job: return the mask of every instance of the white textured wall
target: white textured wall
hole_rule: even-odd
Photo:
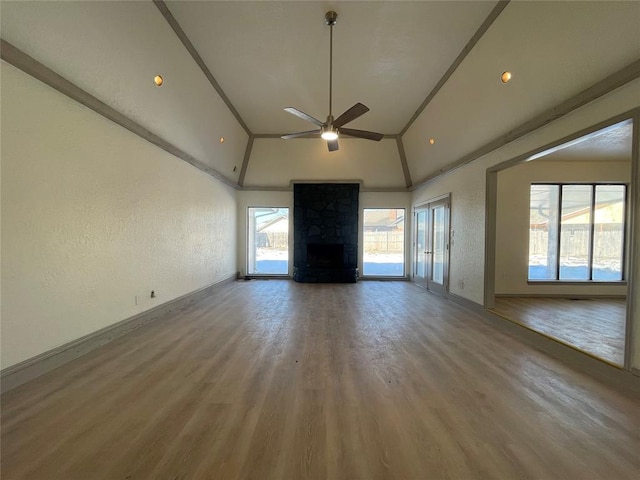
[[[2,369],[175,298],[229,277],[236,269],[236,202],[234,190],[6,64],[2,63],[2,230]],[[152,289],[157,292],[157,299],[148,298]],[[135,305],[135,295],[141,296],[140,305]]]
[[[529,193],[531,183],[542,182],[598,182],[629,183],[631,176],[631,161],[630,157],[628,162],[610,161],[597,162],[593,161],[584,162],[574,161],[566,162],[534,161],[518,165],[498,173],[496,225],[496,275],[495,294],[575,294],[626,295],[627,286],[582,284],[562,285],[527,285],[528,269],[529,225],[530,202]]]
[[[484,177],[486,166],[483,162],[478,161],[471,164],[466,167],[439,178],[434,182],[413,192],[413,207],[418,206],[447,193],[451,193],[450,224],[451,237],[450,242],[449,287],[450,292],[469,299],[477,303],[483,304],[484,264],[484,220],[485,216],[484,205]]]
[[[562,138],[640,105],[640,80],[636,80],[623,87],[530,134],[445,175],[413,191],[412,203],[414,206],[445,193],[452,193],[451,207],[453,238],[451,249],[450,276],[450,291],[456,294],[480,304],[484,302],[484,258],[486,169],[497,164],[511,159]],[[637,329],[640,329],[640,318],[636,316]]]

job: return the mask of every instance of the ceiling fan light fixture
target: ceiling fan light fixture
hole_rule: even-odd
[[[329,141],[338,139],[338,135],[337,131],[333,130],[325,130],[321,133],[321,137],[325,140],[329,140]]]

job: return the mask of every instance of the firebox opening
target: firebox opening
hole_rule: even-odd
[[[307,266],[310,267],[338,268],[342,268],[344,265],[344,244],[311,244],[307,244]]]

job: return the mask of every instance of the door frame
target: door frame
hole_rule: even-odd
[[[418,238],[419,226],[418,215],[424,212],[425,220],[424,229],[425,243],[428,243],[428,233],[429,221],[428,222],[429,213],[428,204],[423,206],[414,207],[414,230],[412,246],[413,261],[412,264],[412,278],[415,283],[423,288],[427,289],[427,274],[426,259],[423,259],[424,265],[424,271],[422,275],[418,275],[418,260],[424,252],[418,252]],[[425,244],[425,249],[427,248]]]
[[[418,249],[417,240],[418,231],[417,218],[418,212],[425,210],[427,215],[426,222],[426,228],[427,246],[431,247],[431,252],[425,251],[427,265],[424,279],[424,283],[420,281],[415,282],[430,292],[445,296],[449,290],[450,241],[451,237],[450,227],[451,225],[451,193],[447,193],[417,205],[413,208],[414,212],[414,225],[413,244],[412,249],[413,253],[412,272],[412,277],[415,281],[417,270]],[[443,265],[443,283],[441,284],[432,280],[433,268],[433,217],[433,211],[432,207],[438,206],[440,204],[444,205],[445,209],[445,225],[444,229],[445,235],[445,240],[444,244],[445,250]]]

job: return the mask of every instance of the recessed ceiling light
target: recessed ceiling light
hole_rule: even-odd
[[[154,82],[157,87],[162,86],[163,82],[163,77],[160,75],[156,75],[154,78]]]
[[[501,79],[502,83],[507,83],[511,80],[512,76],[511,72],[509,71],[504,71],[501,75]]]
[[[224,137],[220,137],[219,141],[220,143],[224,143],[225,140]]]
[[[429,140],[429,144],[433,145],[435,144],[435,140],[434,138],[430,138]]]

